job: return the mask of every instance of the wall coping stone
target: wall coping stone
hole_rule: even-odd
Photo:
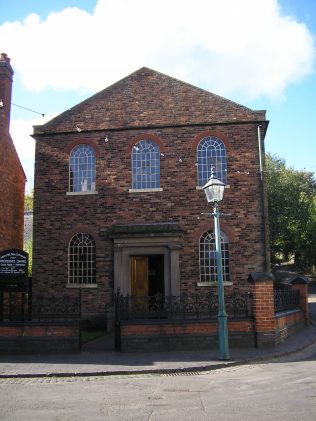
[[[301,309],[290,309],[292,310],[287,310],[275,313],[275,319],[276,319],[286,316],[298,313],[301,313],[302,312]]]
[[[308,278],[302,275],[300,276],[298,276],[293,279],[290,283],[290,284],[295,285],[300,284],[304,285],[302,284],[307,284],[309,282]]]
[[[272,272],[251,272],[248,277],[247,281],[250,283],[266,282],[268,281],[275,282],[275,278]]]

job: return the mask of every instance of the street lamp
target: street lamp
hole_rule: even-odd
[[[217,278],[218,296],[218,303],[219,307],[218,312],[218,324],[219,346],[220,359],[225,360],[229,359],[228,331],[227,324],[227,314],[225,310],[224,288],[223,281],[222,261],[220,228],[218,203],[223,199],[225,184],[215,177],[212,169],[210,180],[203,186],[208,203],[214,203],[214,208],[213,212],[215,233],[216,255]]]

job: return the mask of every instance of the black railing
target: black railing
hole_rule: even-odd
[[[34,321],[38,322],[45,321],[51,322],[52,321],[76,321],[81,319],[81,289],[79,293],[71,294],[67,294],[60,296],[49,296],[49,297],[38,295],[32,297],[32,300],[28,300],[28,296],[20,296],[11,292],[7,304],[2,304],[2,311],[0,317],[0,321]]]
[[[274,305],[275,313],[289,310],[296,309],[300,307],[299,302],[300,304],[300,296],[299,291],[292,290],[291,288],[286,288],[282,289],[275,289],[274,292]]]
[[[81,314],[81,290],[79,290],[79,294],[71,295],[66,294],[61,296],[40,297],[33,297],[32,303],[31,314],[31,321],[55,321],[80,320]]]
[[[130,295],[122,296],[119,291],[115,295],[115,302],[116,320],[143,319],[205,319],[216,318],[218,311],[218,296],[213,294],[204,297],[183,295],[181,296],[164,296],[160,294],[153,296],[136,297]],[[229,318],[247,318],[252,317],[251,295],[247,292],[234,290],[231,294],[225,297],[225,306],[227,314]]]

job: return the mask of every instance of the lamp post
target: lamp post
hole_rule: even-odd
[[[218,203],[223,199],[225,184],[218,179],[214,177],[213,170],[210,179],[203,187],[208,203],[214,203],[214,208],[213,212],[214,220],[215,237],[216,251],[217,284],[218,290],[218,303],[219,307],[218,312],[218,330],[220,359],[225,360],[229,359],[228,331],[227,324],[227,314],[225,310],[224,288],[223,281],[222,261],[220,228]]]

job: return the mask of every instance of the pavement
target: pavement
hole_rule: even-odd
[[[307,327],[301,331],[293,335],[281,344],[274,347],[264,348],[234,348],[230,350],[230,359],[224,361],[219,359],[218,350],[214,349],[199,351],[177,351],[142,353],[124,353],[107,350],[102,350],[102,338],[92,341],[84,346],[82,352],[75,354],[56,354],[8,355],[0,355],[0,378],[66,377],[123,375],[134,374],[173,373],[185,373],[207,371],[226,367],[263,361],[295,353],[316,344],[316,290],[309,298],[310,321]]]

